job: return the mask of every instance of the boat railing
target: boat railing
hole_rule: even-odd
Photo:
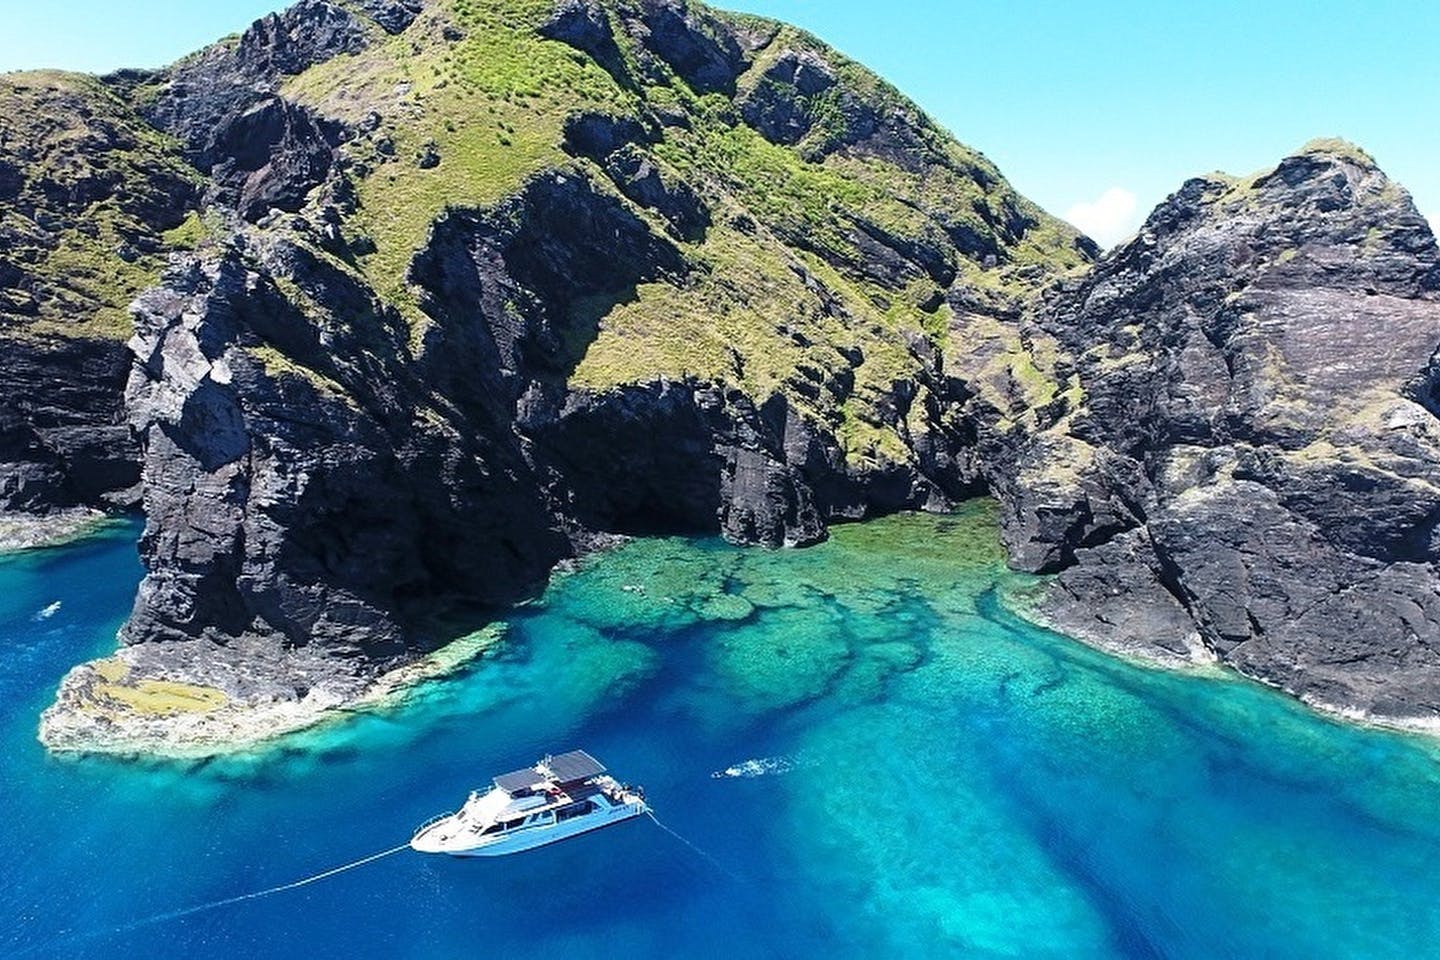
[[[449,812],[436,815],[432,817],[416,828],[413,835],[417,836],[436,824],[454,816],[454,812]]]

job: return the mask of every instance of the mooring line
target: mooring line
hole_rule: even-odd
[[[267,888],[150,916],[100,930],[60,937],[47,943],[26,948],[8,956],[21,957],[66,944],[129,932],[148,926],[243,902],[262,898],[302,887],[393,855],[409,848],[409,842],[301,879]]]
[[[46,943],[24,948],[7,956],[16,958],[50,950],[58,946],[126,933],[148,926],[243,902],[259,899],[306,886],[394,855],[411,847],[408,842],[291,882],[158,914],[98,930],[58,937]],[[661,821],[648,807],[645,813],[656,826],[732,879],[740,879],[738,874],[726,867],[720,860]]]
[[[709,862],[717,869],[733,879],[740,879],[739,875],[728,868],[715,857],[674,830],[658,819],[652,810],[648,808],[644,812],[654,824],[672,837]]]

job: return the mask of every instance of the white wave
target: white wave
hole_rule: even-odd
[[[793,758],[781,756],[749,759],[712,773],[712,778],[750,778],[787,773],[796,768],[797,764]]]
[[[62,601],[57,600],[49,604],[35,614],[32,619],[37,622],[47,620],[52,617],[58,612],[62,605]]]

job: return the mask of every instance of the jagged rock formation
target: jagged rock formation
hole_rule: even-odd
[[[139,447],[126,426],[122,392],[131,361],[123,343],[129,328],[127,304],[158,277],[165,251],[185,242],[182,226],[198,195],[199,176],[176,156],[168,139],[139,120],[118,94],[94,78],[60,73],[23,73],[0,76],[0,465],[0,508],[42,514],[83,506],[131,505],[138,499]]]
[[[1038,323],[1062,344],[1084,392],[1083,400],[1023,445],[1006,488],[1012,556],[1029,569],[1063,571],[1046,605],[1058,625],[1102,643],[1185,653],[1187,639],[1243,671],[1335,709],[1402,720],[1440,716],[1440,588],[1440,438],[1432,360],[1440,346],[1440,253],[1426,221],[1366,155],[1343,143],[1314,144],[1271,170],[1244,180],[1214,176],[1192,180],[1154,212],[1139,235],[1038,311]]]
[[[198,703],[346,697],[444,639],[436,618],[461,606],[506,604],[536,589],[553,563],[612,533],[721,532],[738,541],[778,546],[822,540],[829,522],[908,507],[942,507],[983,488],[975,463],[958,453],[974,436],[950,411],[965,389],[943,373],[948,329],[966,317],[1012,317],[1043,282],[1090,261],[1094,246],[1016,195],[987,160],[958,144],[876,77],[791,27],[666,0],[560,3],[547,12],[505,0],[363,4],[308,0],[166,70],[108,77],[105,93],[190,165],[196,229],[136,305],[128,385],[126,465],[142,474],[147,574],[121,639],[127,688],[180,681],[210,690]],[[84,667],[73,674],[47,727],[53,742],[126,721],[99,692],[102,674]],[[778,102],[793,93],[797,109],[780,129]]]
[[[48,349],[109,358],[105,378],[75,394],[47,390],[43,416],[22,391],[55,375],[32,345],[5,359],[0,455],[23,468],[0,492],[10,510],[123,501],[143,489],[145,576],[117,665],[76,669],[44,727],[52,746],[119,745],[148,684],[183,682],[198,705],[345,700],[442,641],[467,607],[506,604],[536,589],[553,564],[617,533],[720,532],[738,542],[777,546],[816,543],[831,523],[904,508],[940,509],[988,489],[1005,504],[1005,539],[1018,566],[1060,574],[1040,613],[1089,639],[1129,649],[1216,656],[1315,699],[1399,718],[1438,712],[1422,648],[1432,633],[1435,242],[1402,193],[1351,147],[1317,147],[1250,181],[1195,180],[1158,210],[1140,238],[1091,267],[1095,246],[1018,196],[985,158],[959,144],[881,80],[797,29],[676,0],[560,0],[548,7],[507,0],[308,0],[165,70],[83,81],[90,102],[75,111],[141,137],[122,157],[157,204],[120,208],[125,236],[149,258],[101,297],[54,312]],[[42,179],[13,143],[0,137],[0,222],[56,223],[65,198],[20,205]],[[6,337],[40,329],[12,304],[58,298],[70,260],[43,274],[0,259]],[[72,327],[141,293],[133,321],[86,340]],[[123,674],[128,707],[102,694]]]

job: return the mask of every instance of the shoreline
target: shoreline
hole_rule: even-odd
[[[110,514],[87,507],[74,507],[43,515],[9,512],[0,513],[0,555],[65,546],[100,532],[117,518]]]
[[[1308,693],[1297,692],[1269,679],[1247,673],[1220,658],[1200,641],[1198,634],[1186,641],[1188,656],[1157,646],[1112,641],[1098,633],[1064,628],[1038,608],[1040,601],[1009,593],[1000,601],[1011,614],[1035,626],[1067,638],[1106,655],[1144,669],[1182,673],[1194,676],[1254,683],[1280,694],[1322,718],[1338,724],[1410,735],[1440,744],[1440,716],[1422,717],[1399,717],[1376,714],[1354,705],[1337,704]]]
[[[302,697],[246,694],[221,678],[185,676],[188,671],[149,667],[141,661],[144,647],[120,647],[112,655],[74,665],[63,677],[50,705],[41,712],[35,736],[50,755],[65,758],[91,756],[166,761],[195,761],[234,756],[283,746],[285,738],[342,721],[354,713],[377,712],[398,707],[420,686],[455,673],[503,641],[507,625],[498,620],[407,663],[370,678],[338,678],[310,685],[305,669],[290,669],[268,679],[268,689],[285,689],[287,680],[306,689]],[[549,583],[571,576],[633,538],[622,535],[598,535],[550,571]],[[98,531],[115,518],[91,510],[82,524],[54,529],[68,536],[38,545],[60,546]]]
[[[502,623],[491,623],[412,662],[352,684],[317,684],[295,699],[234,696],[219,687],[135,671],[135,648],[122,648],[109,657],[76,665],[64,676],[53,703],[41,713],[36,737],[51,755],[59,757],[100,756],[165,760],[206,760],[280,746],[286,737],[342,720],[357,712],[381,712],[403,706],[407,696],[423,684],[455,674],[503,641],[506,630]]]
[[[286,737],[339,721],[353,714],[398,708],[419,685],[448,677],[503,641],[505,624],[499,621],[457,639],[411,662],[370,677],[335,677],[310,685],[306,671],[291,663],[271,677],[265,693],[237,689],[238,685],[212,676],[200,681],[183,668],[170,671],[143,663],[144,647],[121,647],[113,655],[73,666],[62,679],[54,700],[40,715],[36,737],[52,756],[102,756],[165,760],[205,760],[279,747]],[[1019,619],[1134,666],[1216,679],[1241,680],[1261,684],[1332,722],[1440,740],[1440,717],[1403,717],[1378,715],[1354,705],[1333,703],[1245,672],[1219,658],[1196,634],[1183,638],[1183,652],[1132,639],[1124,641],[1100,632],[1063,627],[1046,609],[1044,584],[1035,583],[1001,593],[1000,606]],[[65,518],[41,518],[44,527],[30,527],[66,543],[98,531],[116,518],[94,511],[70,511]],[[551,570],[551,581],[570,576],[631,538],[615,536],[596,543]],[[286,697],[283,692],[302,690],[304,694]]]

